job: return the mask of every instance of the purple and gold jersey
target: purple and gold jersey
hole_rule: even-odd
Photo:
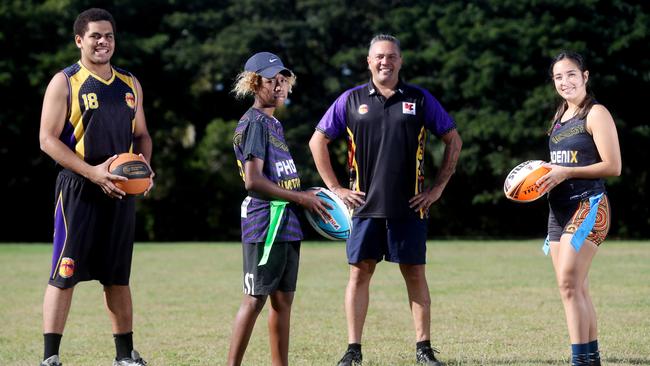
[[[427,131],[431,131],[435,136],[439,137],[456,128],[455,123],[435,98],[425,89],[400,82],[396,87],[394,95],[387,99],[377,92],[375,86],[371,82],[345,91],[326,112],[316,128],[332,140],[343,134],[347,135],[348,149],[348,164],[350,176],[350,190],[366,192],[365,205],[354,210],[355,217],[393,218],[424,218],[427,214],[422,211],[418,213],[409,208],[409,199],[422,192],[424,180],[424,156]]]
[[[300,190],[300,179],[295,165],[284,137],[283,127],[279,121],[254,108],[250,108],[239,121],[234,133],[233,144],[241,177],[245,180],[244,166],[246,162],[254,158],[263,159],[263,175],[268,179],[286,190]],[[241,218],[242,242],[246,243],[265,242],[270,218],[270,202],[271,198],[263,196],[256,192],[249,192],[241,207]],[[297,241],[302,240],[303,236],[297,214],[297,207],[292,204],[288,204],[281,222],[275,241],[280,242]]]
[[[100,164],[113,155],[126,152],[132,152],[136,109],[138,96],[136,90],[134,77],[128,72],[112,67],[112,77],[107,81],[96,75],[84,67],[80,61],[63,70],[69,85],[68,114],[64,127],[59,138],[82,159],[92,165]]]
[[[586,118],[580,119],[574,117],[562,123],[558,121],[554,126],[549,139],[550,163],[566,167],[578,167],[591,165],[601,161],[601,159],[592,136],[586,129]],[[580,179],[574,178],[566,180],[559,184],[549,192],[548,197],[549,201],[561,203],[562,202],[579,201],[600,193],[605,192],[605,188],[603,179]]]

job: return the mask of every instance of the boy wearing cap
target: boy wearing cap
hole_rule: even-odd
[[[256,320],[268,297],[272,298],[269,312],[269,331],[272,365],[288,365],[289,328],[291,307],[296,287],[302,231],[297,216],[298,205],[318,214],[325,220],[328,215],[327,206],[311,192],[300,191],[300,181],[297,170],[285,140],[282,125],[273,115],[276,108],[283,105],[295,81],[293,73],[285,67],[279,57],[269,52],[260,52],[249,58],[242,73],[238,75],[233,91],[239,99],[250,95],[254,96],[254,104],[241,118],[234,132],[233,143],[239,171],[248,194],[241,206],[242,247],[243,251],[243,298],[235,319],[228,358],[228,365],[240,365]]]

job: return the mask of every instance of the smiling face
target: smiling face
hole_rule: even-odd
[[[552,75],[556,90],[560,96],[568,102],[578,105],[587,95],[586,87],[588,79],[588,71],[581,71],[577,63],[569,58],[565,58],[553,64]]]
[[[87,30],[82,36],[78,35],[75,36],[75,42],[77,46],[81,51],[81,56],[82,62],[86,65],[104,65],[109,63],[114,51],[115,46],[114,31],[110,22],[102,20],[89,22],[87,26]]]
[[[371,46],[367,59],[369,70],[371,71],[373,82],[380,85],[390,87],[394,87],[397,83],[399,79],[399,73],[402,64],[402,60],[398,46],[394,43],[389,41],[378,41]]]
[[[275,77],[269,78],[261,77],[260,85],[258,87],[255,94],[256,102],[260,107],[267,108],[276,108],[282,106],[287,98],[290,87],[290,81],[285,75],[278,73]]]

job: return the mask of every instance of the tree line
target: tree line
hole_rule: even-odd
[[[156,187],[148,198],[138,200],[137,240],[237,240],[239,235],[239,206],[245,194],[232,149],[232,133],[237,120],[253,101],[236,101],[230,91],[235,77],[248,57],[259,50],[278,53],[299,78],[287,106],[278,112],[304,186],[323,186],[306,145],[318,121],[341,91],[369,80],[366,59],[369,38],[378,33],[390,33],[401,39],[404,63],[401,74],[405,81],[428,88],[455,120],[464,143],[457,170],[441,199],[430,211],[430,237],[490,237],[495,238],[544,237],[547,211],[545,200],[523,205],[506,201],[501,188],[507,172],[524,159],[548,159],[546,130],[558,100],[548,74],[551,57],[566,48],[582,53],[588,62],[592,92],[614,114],[624,159],[622,176],[606,180],[612,203],[612,236],[624,238],[647,237],[650,223],[647,162],[650,125],[642,107],[647,100],[650,77],[650,60],[642,55],[649,42],[650,8],[645,2],[584,0],[380,1],[313,0],[243,1],[207,0],[57,1],[3,1],[0,5],[0,158],[5,211],[0,241],[47,241],[51,239],[56,166],[38,147],[38,130],[43,93],[53,74],[78,60],[79,52],[73,43],[72,25],[77,14],[88,7],[105,7],[117,19],[116,50],[112,63],[135,74],[143,85],[145,114],[154,143],[153,167],[157,174]],[[425,173],[432,178],[441,159],[443,145],[432,138],[428,144]],[[340,140],[334,147],[333,159],[341,181],[346,181],[345,144]]]

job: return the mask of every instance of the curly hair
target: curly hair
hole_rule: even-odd
[[[73,28],[74,34],[83,37],[88,29],[88,22],[106,21],[110,22],[114,33],[116,33],[116,26],[115,21],[112,15],[107,11],[103,9],[97,8],[92,8],[86,10],[79,14],[74,23]]]
[[[237,99],[242,99],[250,95],[252,96],[256,94],[257,90],[261,87],[262,76],[254,72],[250,71],[243,71],[237,75],[232,91]],[[289,92],[291,94],[292,88],[295,84],[296,80],[295,74],[291,73],[291,75],[287,77],[289,85]]]

